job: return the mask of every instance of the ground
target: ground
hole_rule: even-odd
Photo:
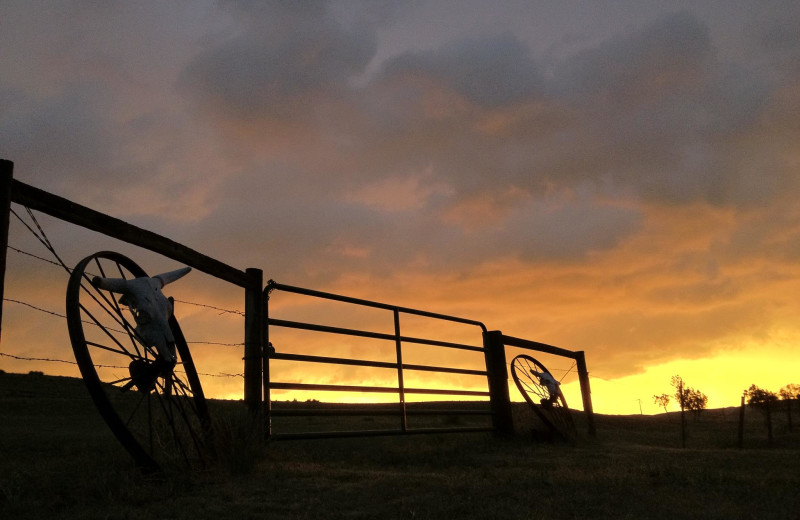
[[[625,518],[782,519],[799,518],[800,432],[779,423],[772,447],[768,444],[760,415],[748,409],[743,450],[738,448],[738,411],[715,409],[688,421],[687,449],[681,448],[678,416],[597,416],[597,437],[590,439],[580,418],[581,436],[576,444],[538,442],[524,426],[513,438],[499,438],[491,434],[457,434],[275,442],[264,445],[246,432],[227,436],[230,450],[205,469],[157,476],[140,474],[101,421],[79,380],[32,375],[0,374],[0,518],[99,518],[174,519],[235,518],[308,519],[359,518]]]

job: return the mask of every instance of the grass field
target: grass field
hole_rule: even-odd
[[[769,447],[761,415],[748,410],[744,449],[737,449],[738,410],[708,410],[696,421],[688,419],[687,449],[680,449],[679,418],[674,414],[655,416],[597,416],[598,436],[593,440],[583,434],[576,445],[534,442],[525,408],[517,410],[518,436],[502,440],[490,434],[458,434],[277,442],[263,446],[252,437],[238,403],[215,403],[216,410],[236,408],[223,432],[228,450],[206,470],[155,478],[139,474],[97,414],[80,380],[36,375],[0,374],[0,519],[50,518],[79,519],[149,519],[262,518],[266,519],[403,518],[461,518],[545,519],[549,518],[724,519],[800,519],[800,424],[792,431],[776,416],[775,442]]]

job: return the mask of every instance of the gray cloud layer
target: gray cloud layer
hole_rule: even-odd
[[[415,246],[435,258],[457,252],[470,258],[470,237],[530,258],[579,257],[591,250],[608,247],[637,228],[638,211],[624,203],[632,198],[649,203],[675,205],[698,202],[745,208],[768,203],[795,185],[791,167],[764,135],[766,120],[796,109],[779,96],[797,77],[791,69],[750,70],[750,63],[721,61],[708,25],[691,12],[667,13],[545,66],[539,65],[522,38],[508,32],[463,38],[434,48],[396,52],[364,79],[364,70],[377,51],[377,26],[357,24],[347,28],[320,4],[298,6],[279,3],[257,9],[225,4],[245,20],[236,34],[201,51],[185,69],[179,84],[205,122],[218,128],[235,155],[252,158],[245,177],[264,179],[260,188],[247,183],[248,198],[254,188],[270,206],[285,193],[327,207],[326,218],[307,206],[294,219],[306,235],[316,236],[316,224],[324,220],[322,236],[340,235],[386,250],[401,263],[409,260],[380,236],[413,237]],[[354,207],[352,193],[363,187],[407,177],[432,188],[424,200],[416,201],[413,217],[383,211],[378,206]],[[782,54],[799,50],[783,30],[769,26],[751,35],[754,46],[780,45]],[[272,210],[262,209],[264,221],[279,222]],[[543,213],[542,204],[557,207]],[[589,230],[587,222],[601,223]]]

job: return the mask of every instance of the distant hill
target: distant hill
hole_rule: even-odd
[[[64,399],[68,398],[89,399],[88,393],[82,379],[70,377],[46,375],[39,372],[31,372],[27,374],[0,372],[0,398],[20,398],[27,397]]]

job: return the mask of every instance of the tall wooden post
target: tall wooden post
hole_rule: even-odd
[[[766,418],[768,438],[768,443],[770,447],[773,446],[773,440],[774,442],[771,414],[771,399],[767,399],[766,404]]]
[[[13,177],[13,162],[0,159],[0,260],[0,339],[2,331],[2,316],[7,253],[11,195],[11,185]]]
[[[249,279],[249,283],[245,290],[245,338],[244,361],[244,401],[249,410],[255,414],[261,412],[262,386],[263,341],[264,327],[263,296],[263,273],[260,269],[246,268],[246,274]]]
[[[786,412],[787,416],[787,421],[788,431],[792,431],[793,427],[791,409],[791,405],[792,401],[791,397],[786,397],[788,398],[784,399]]]
[[[739,414],[738,433],[738,446],[741,450],[743,448],[744,434],[744,429],[745,407],[745,394],[741,398],[741,402]]]
[[[272,434],[271,396],[270,385],[270,357],[273,352],[269,334],[269,303],[272,279],[270,280],[263,292],[263,309],[264,323],[263,342],[262,383],[263,399],[262,404],[264,428],[264,434],[265,438],[269,438]]]
[[[684,384],[682,379],[678,378],[678,384],[677,388],[678,392],[680,409],[681,438],[681,447],[685,449],[686,447],[686,421],[685,417],[686,397],[684,393]]]
[[[589,378],[584,351],[575,352],[575,359],[577,367],[582,398],[582,402],[587,422],[588,433],[592,437],[596,437],[596,428],[594,418]]]
[[[508,373],[506,363],[503,335],[500,331],[488,331],[483,333],[484,343],[484,349],[488,378],[493,427],[498,434],[506,436],[513,435],[514,429],[512,412],[508,387]]]
[[[403,366],[402,345],[400,331],[400,324],[399,309],[394,307],[393,311],[397,370],[399,403],[400,407],[400,425],[402,433],[406,433],[408,429],[407,414]]]

